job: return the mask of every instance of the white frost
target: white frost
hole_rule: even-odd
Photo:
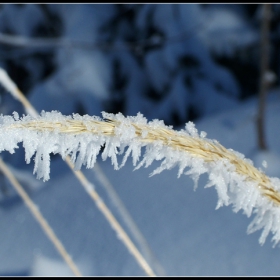
[[[150,166],[154,160],[161,161],[160,166],[153,171],[151,176],[159,173],[166,169],[170,169],[179,166],[178,177],[184,174],[189,175],[194,181],[196,189],[201,174],[208,173],[209,180],[205,187],[215,186],[218,194],[217,208],[232,204],[235,212],[242,209],[249,218],[253,212],[257,214],[248,228],[248,233],[264,228],[259,241],[262,245],[271,230],[275,245],[280,241],[280,208],[260,192],[257,182],[246,180],[246,175],[241,175],[235,171],[235,165],[225,159],[208,162],[186,151],[179,150],[167,145],[161,140],[145,141],[149,134],[157,130],[170,129],[162,121],[156,120],[149,122],[139,113],[134,117],[125,117],[120,113],[115,115],[103,112],[103,118],[116,121],[113,135],[89,132],[95,125],[93,121],[104,121],[97,117],[75,115],[65,116],[56,111],[48,112],[43,111],[39,117],[24,116],[20,118],[16,112],[11,116],[0,116],[0,152],[6,150],[13,154],[19,142],[23,142],[26,162],[29,163],[33,155],[35,163],[34,170],[38,178],[43,178],[44,181],[49,179],[50,167],[50,154],[61,154],[64,159],[68,154],[74,163],[76,169],[80,169],[83,164],[88,168],[92,168],[101,149],[103,147],[102,156],[103,160],[110,158],[115,169],[118,169],[124,165],[127,159],[131,154],[135,168]],[[47,130],[31,129],[24,125],[32,121],[40,127],[39,121],[70,126],[68,121],[81,121],[88,130],[82,133],[61,133],[59,129]],[[186,123],[186,129],[178,132],[179,135],[197,139],[202,139],[207,143],[217,143],[206,138],[206,132],[199,135],[193,122]],[[280,191],[280,179],[271,177],[271,184],[276,191]],[[230,150],[239,158],[249,163],[254,164],[240,153]],[[136,134],[136,126],[140,127],[144,124],[144,131]],[[119,167],[118,158],[119,154],[124,154],[122,162]],[[146,149],[142,156],[142,148]],[[15,127],[16,123],[22,125]]]

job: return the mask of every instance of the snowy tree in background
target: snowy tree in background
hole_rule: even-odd
[[[102,110],[135,114],[140,110],[149,118],[160,118],[171,124],[182,124],[188,120],[233,107],[239,100],[255,94],[257,88],[259,47],[260,5],[188,5],[184,4],[174,5],[137,4],[111,5],[36,5],[26,4],[12,5],[1,5],[0,13],[1,33],[27,39],[46,38],[46,45],[37,46],[31,42],[24,47],[17,43],[18,38],[7,43],[1,36],[0,50],[1,64],[38,109],[50,110],[55,109],[67,114],[74,112],[96,114]],[[278,54],[278,26],[279,8],[274,4],[273,9],[272,30],[272,69],[277,75],[279,71]],[[62,44],[49,44],[48,40],[59,39]],[[220,100],[225,106],[218,106]]]
[[[113,73],[115,77],[111,93],[120,106],[116,111],[122,111],[128,114],[136,114],[139,110],[151,118],[159,117],[171,124],[180,124],[189,119],[219,111],[216,100],[221,100],[226,110],[235,104],[238,98],[239,89],[232,75],[225,69],[215,64],[211,58],[207,49],[197,34],[205,27],[206,23],[203,18],[203,11],[199,5],[119,5],[117,14],[105,25],[104,29],[109,35],[107,41],[112,43],[115,47],[121,47],[120,52],[111,52],[113,64]]]
[[[217,201],[217,193],[199,188],[193,195],[191,178],[200,185],[215,186],[218,194],[218,207],[231,204],[235,212],[242,210],[248,216],[255,216],[247,231],[251,232],[263,228],[260,243],[271,236],[276,245],[280,240],[279,211],[280,191],[279,157],[276,152],[279,146],[279,91],[268,95],[268,139],[272,149],[269,154],[254,153],[256,147],[253,125],[256,109],[255,99],[243,100],[257,93],[259,68],[260,5],[168,4],[161,5],[149,4],[100,5],[4,4],[0,6],[0,67],[7,71],[19,89],[11,85],[0,89],[1,139],[0,145],[1,157],[52,226],[78,267],[85,268],[82,275],[143,275],[133,258],[116,238],[116,234],[98,211],[102,201],[96,196],[97,207],[92,202],[59,157],[70,155],[77,168],[87,176],[86,191],[97,191],[124,228],[128,227],[102,186],[102,181],[91,168],[99,164],[119,195],[164,269],[168,275],[279,275],[278,250],[272,250],[268,242],[262,247],[257,245],[258,234],[246,236],[247,218],[242,215],[233,215],[227,208],[213,212]],[[29,275],[56,270],[57,253],[41,235],[18,195],[7,178],[1,167],[0,202],[1,236],[0,275]],[[271,42],[272,71],[279,75],[279,5],[272,5]],[[23,107],[14,91],[22,91],[38,111],[45,110],[39,115]],[[169,125],[181,125],[193,119],[199,131],[207,131],[198,134],[193,124],[189,122],[184,132],[179,126],[172,131]],[[134,165],[149,167],[133,173],[130,167]],[[110,157],[115,168],[123,167],[117,172],[113,172],[110,161],[101,161]],[[173,168],[149,179],[149,172],[156,173]],[[38,177],[46,181],[36,180],[32,173],[33,168]],[[177,179],[176,173],[189,175]],[[258,163],[254,166],[245,156]],[[180,150],[183,145],[190,154]],[[124,155],[118,166],[119,154]],[[158,168],[151,162],[160,161]],[[99,128],[93,133],[87,133],[93,128]]]
[[[220,4],[218,5],[207,4],[203,6],[205,19],[208,23],[206,30],[200,33],[200,37],[207,47],[213,57],[215,62],[229,69],[234,76],[241,87],[240,98],[245,99],[256,94],[259,85],[261,48],[260,50],[261,23],[263,18],[262,5],[233,5]],[[280,72],[279,63],[279,20],[280,12],[279,5],[272,5],[271,28],[271,34],[269,39],[271,43],[269,51],[271,59],[270,63],[272,71],[278,76]],[[279,81],[275,81],[274,85],[279,85]]]
[[[35,47],[31,45],[24,48],[2,46],[2,66],[12,73],[12,77],[29,97],[35,108],[47,110],[55,109],[68,114],[74,112],[96,114],[104,109],[113,112],[122,112],[126,114],[136,114],[139,110],[149,118],[160,118],[171,124],[181,124],[190,119],[207,114],[230,108],[237,103],[240,90],[231,73],[214,62],[199,35],[207,26],[204,9],[199,5],[124,5],[3,5],[1,10],[2,32],[32,39],[40,37],[49,38],[58,38],[72,42],[72,46]],[[223,108],[218,107],[219,100],[224,104]]]

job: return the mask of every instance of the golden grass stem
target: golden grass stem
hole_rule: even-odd
[[[102,201],[102,207],[100,204],[101,199],[95,190],[93,184],[89,182],[83,173],[79,170],[74,170],[74,167],[69,156],[66,157],[66,162],[83,187],[93,200],[99,209],[118,235],[122,237],[121,239],[124,244],[134,257],[136,261],[145,272],[149,276],[156,276],[153,270],[134,244],[121,226],[106,205]],[[23,105],[26,110],[31,116],[35,117],[40,116],[36,110],[29,101],[13,82],[4,70],[1,69],[2,73],[5,77],[3,82],[5,87],[5,81],[8,81],[9,86],[7,88],[15,98],[19,100]],[[144,249],[146,248],[145,252],[152,258],[155,259],[152,255],[147,243],[139,230],[135,224],[131,222],[130,215],[127,219],[127,214],[124,220],[128,221],[128,225],[132,228],[132,233],[140,243]],[[70,132],[75,132],[79,131],[80,127],[76,127],[73,124],[72,128],[67,127],[72,131]],[[124,216],[124,211],[120,211],[121,215]],[[161,268],[162,267],[158,264],[157,267]],[[49,129],[53,129],[50,125]],[[158,262],[156,259],[156,264]],[[164,270],[160,269],[162,271]]]
[[[0,157],[0,168],[4,175],[6,176],[22,199],[36,220],[40,225],[44,232],[53,244],[59,253],[72,271],[75,276],[82,276],[82,275],[78,268],[73,261],[71,257],[67,252],[63,245],[58,238],[48,223],[42,215],[38,208],[28,195],[9,169],[7,165],[3,161]]]
[[[154,266],[157,274],[161,276],[166,275],[165,271],[155,256],[145,238],[141,232],[128,211],[120,198],[116,192],[113,186],[106,176],[97,162],[96,162],[93,169],[97,178],[100,183],[106,190],[111,200],[114,204],[118,210],[124,221],[130,230],[132,234],[138,242],[144,254],[151,262]]]
[[[121,240],[134,257],[135,259],[145,272],[149,276],[156,276],[156,274],[142,255],[121,226],[112,213],[103,201],[95,190],[93,184],[89,182],[87,178],[85,177],[84,173],[79,170],[74,170],[74,166],[69,156],[67,156],[65,160],[68,166],[72,169],[74,174],[82,185],[86,191],[93,200],[98,208],[102,213],[106,219],[116,232],[119,237],[121,237]],[[143,236],[144,242],[142,239],[141,244],[143,243],[147,245]],[[150,249],[148,254],[151,255]],[[137,239],[139,240],[139,236]],[[133,235],[136,236],[136,234]]]
[[[80,182],[86,191],[94,201],[96,205],[101,212],[120,238],[121,240],[134,257],[137,262],[142,268],[148,276],[156,276],[153,270],[131,240],[122,227],[111,212],[95,190],[92,185],[87,179],[82,172],[78,170],[76,171],[74,170],[74,166],[69,157],[67,157],[66,160],[67,164],[69,165]]]
[[[240,158],[234,151],[227,149],[217,142],[197,137],[192,137],[174,130],[167,128],[158,128],[154,129],[146,125],[132,123],[138,140],[147,143],[152,143],[156,141],[160,141],[165,145],[171,147],[175,150],[178,150],[189,153],[193,156],[201,158],[206,162],[214,162],[218,160],[226,159],[234,166],[237,173],[241,175],[246,176],[246,180],[250,180],[258,183],[259,190],[268,198],[278,205],[280,205],[280,193],[273,189],[270,179],[261,171],[252,165],[248,160]],[[85,124],[83,121],[76,120],[72,120],[65,120],[63,123],[38,120],[31,121],[24,124],[14,124],[9,128],[26,128],[39,131],[54,131],[67,134],[75,134],[88,133],[101,134],[107,136],[115,136],[116,129],[121,124],[115,120],[107,120],[100,121],[94,120]],[[145,131],[145,137],[143,137],[143,131]]]

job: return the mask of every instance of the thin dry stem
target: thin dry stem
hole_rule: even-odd
[[[265,137],[265,116],[266,98],[267,92],[272,81],[268,81],[266,77],[267,72],[269,72],[269,37],[271,18],[271,4],[263,4],[263,15],[261,29],[261,44],[260,75],[259,98],[258,109],[258,113],[256,121],[258,138],[258,145],[261,150],[267,150],[267,143]]]
[[[48,223],[44,218],[40,212],[38,208],[34,203],[14,176],[7,166],[2,160],[0,157],[0,168],[1,170],[9,180],[15,189],[23,200],[30,211],[33,215],[36,220],[40,225],[47,236],[54,245],[62,257],[74,274],[76,276],[82,276],[81,272],[79,270],[73,261],[71,257],[67,252],[63,245],[55,234],[54,232]]]
[[[78,171],[74,171],[74,166],[68,156],[66,161],[73,171],[75,175],[82,184],[90,196],[94,201],[99,210],[101,211],[109,223],[117,233],[122,241],[130,252],[135,258],[139,265],[141,266],[148,276],[156,276],[152,269],[126,233],[114,216],[100,197],[97,192],[93,188],[89,187],[91,185],[86,178],[82,172]]]
[[[250,180],[258,183],[258,186],[263,195],[267,197],[275,203],[280,205],[280,194],[272,188],[272,185],[269,178],[262,172],[247,161],[240,158],[232,151],[227,149],[217,142],[210,141],[200,138],[183,135],[179,132],[166,128],[153,129],[147,125],[133,124],[138,140],[142,141],[146,143],[151,143],[156,141],[160,141],[164,144],[176,150],[184,151],[189,153],[193,156],[202,158],[205,162],[216,162],[214,161],[225,159],[235,166],[235,171],[240,174],[246,176],[246,180]],[[48,122],[40,120],[36,120],[23,124],[15,124],[10,126],[10,128],[25,128],[44,131],[56,131],[62,133],[73,133],[71,134],[91,133],[102,134],[108,136],[115,136],[115,129],[120,123],[114,120],[100,121],[95,120],[87,123],[87,125],[81,121],[73,120],[66,120],[62,123],[56,122]],[[142,135],[142,131],[148,132],[144,138]]]
[[[150,260],[154,267],[158,275],[162,276],[166,275],[165,271],[155,256],[145,238],[141,232],[128,211],[120,198],[116,192],[113,186],[106,176],[97,162],[96,162],[93,169],[97,178],[100,183],[106,190],[111,200],[114,204],[134,237],[138,243],[143,252],[144,256],[146,256],[148,260]]]
[[[235,171],[240,174],[245,176],[246,180],[250,180],[258,183],[258,187],[262,194],[277,205],[280,205],[280,194],[274,190],[269,178],[262,172],[256,168],[247,161],[240,158],[233,151],[228,150],[217,142],[215,142],[200,138],[187,136],[168,128],[161,128],[153,129],[147,125],[133,124],[138,140],[147,143],[152,143],[155,141],[160,141],[164,144],[174,149],[190,153],[192,156],[201,158],[207,162],[214,162],[217,160],[226,160],[235,166]],[[65,133],[79,134],[84,133],[94,133],[109,136],[114,136],[115,132],[115,128],[119,125],[119,122],[114,120],[98,121],[96,120],[85,123],[77,120],[66,120],[62,123],[56,122],[48,122],[39,120],[35,120],[24,124],[15,124],[10,126],[10,128],[25,128],[44,131],[44,130]],[[128,242],[126,242],[126,233],[121,233],[122,229],[118,223],[94,190],[93,186],[80,171],[74,171],[75,174],[97,205],[106,218],[116,231],[123,237],[122,239],[139,264],[145,270],[148,275],[155,275],[140,253],[138,259],[138,250],[131,249],[129,244],[125,243],[132,243],[132,249],[134,245],[128,237]],[[39,115],[28,101],[22,94],[18,88],[16,94],[27,109],[34,116]],[[68,164],[73,170],[73,165],[69,157],[65,157]],[[143,138],[143,130],[146,136]]]
[[[118,235],[122,236],[122,241],[127,248],[133,255],[136,261],[145,272],[149,276],[156,276],[153,270],[126,233],[110,211],[102,201],[103,206],[101,208],[99,204],[101,200],[98,194],[94,189],[94,185],[88,181],[84,174],[79,170],[74,170],[74,167],[68,155],[66,158],[66,162],[72,171],[86,191],[90,196],[96,204],[99,209],[117,233]],[[12,95],[18,99],[23,105],[28,113],[35,117],[39,115],[37,111],[19,89],[15,86],[13,86]],[[67,126],[68,132],[77,133],[80,131],[81,126],[75,127],[75,123],[68,121],[71,123]],[[63,125],[58,124],[58,130],[63,129]],[[139,230],[135,227],[133,228],[139,231],[139,233],[135,238],[139,240],[137,237],[139,234],[142,236]],[[38,126],[36,123],[33,123],[35,130]],[[151,250],[146,250],[151,257]],[[145,242],[143,247],[146,248],[147,241]],[[51,124],[47,129],[52,130]],[[141,245],[143,243],[141,238],[140,240]],[[7,78],[10,79],[8,76],[7,74]]]

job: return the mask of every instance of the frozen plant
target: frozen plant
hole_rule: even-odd
[[[254,166],[252,162],[241,154],[231,149],[227,149],[215,140],[207,139],[205,131],[198,134],[197,130],[192,122],[188,122],[184,130],[176,131],[169,127],[164,125],[163,121],[155,120],[149,122],[139,113],[134,117],[125,117],[121,114],[115,114],[102,113],[103,118],[88,115],[82,116],[75,114],[67,117],[56,111],[47,112],[42,111],[41,115],[37,117],[26,115],[20,118],[18,113],[14,112],[13,116],[0,116],[0,152],[5,150],[14,153],[20,141],[24,144],[26,161],[28,164],[33,156],[35,161],[34,171],[39,179],[48,180],[50,171],[50,153],[59,154],[65,159],[69,154],[76,169],[80,169],[83,164],[88,168],[93,168],[97,156],[103,146],[102,159],[110,158],[115,169],[118,169],[124,165],[129,155],[131,155],[136,170],[142,166],[148,167],[155,160],[161,160],[160,166],[153,171],[151,175],[157,174],[164,170],[179,166],[178,177],[183,174],[189,175],[194,181],[196,187],[200,175],[208,172],[209,180],[205,187],[215,186],[218,194],[218,208],[224,205],[233,205],[233,211],[237,212],[242,209],[249,218],[255,212],[255,217],[248,228],[248,233],[264,228],[259,241],[262,245],[271,230],[275,246],[280,240],[280,180],[276,178],[270,178]],[[124,154],[121,164],[119,166],[117,155]],[[146,149],[142,155],[142,148]]]

